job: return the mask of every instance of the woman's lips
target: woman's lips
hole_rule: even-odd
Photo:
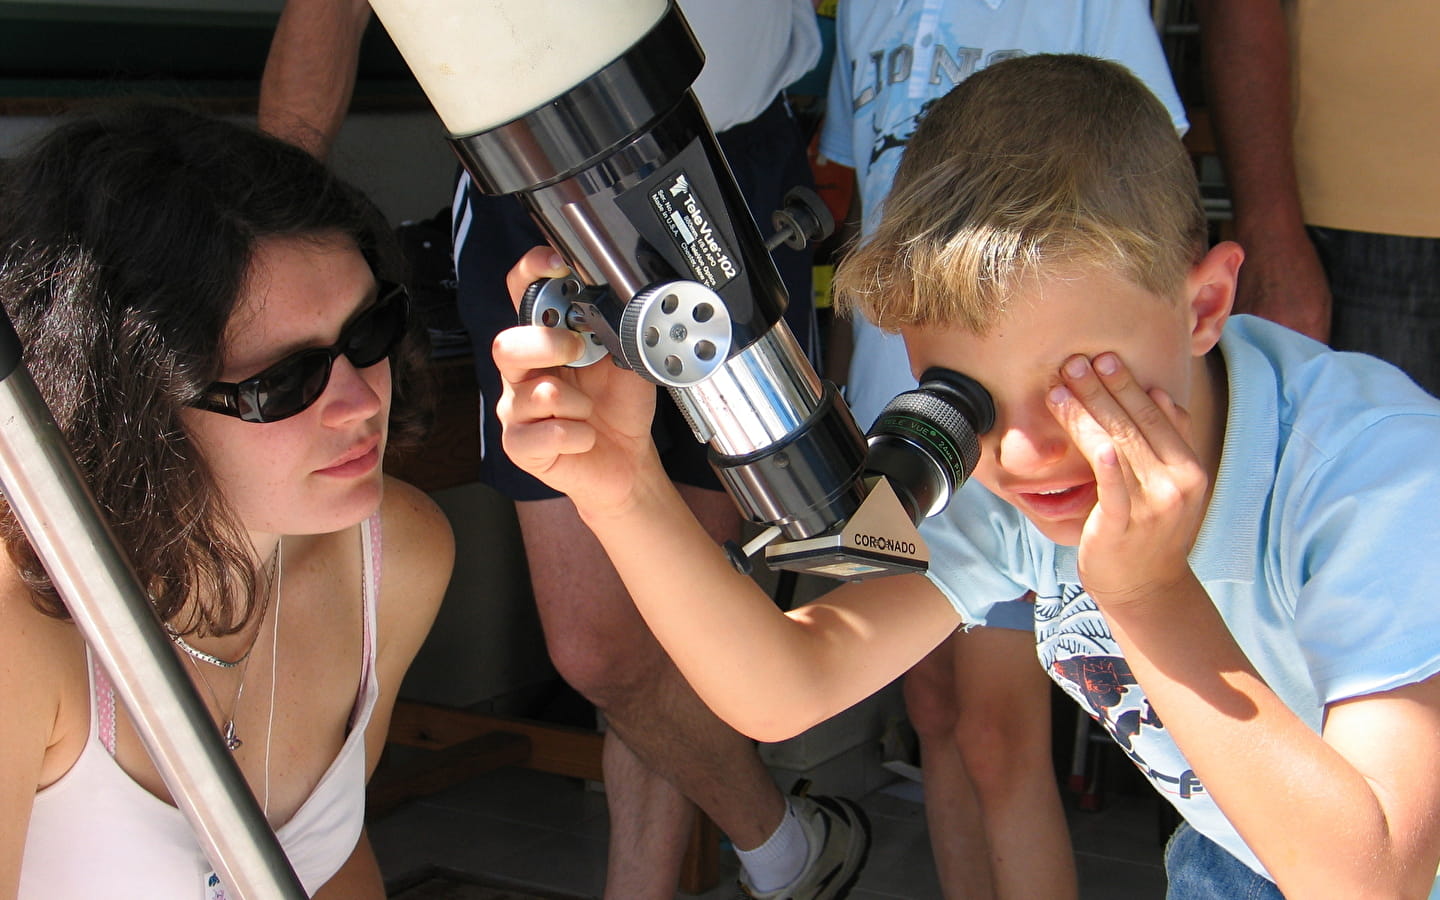
[[[317,470],[317,474],[336,477],[352,477],[365,474],[372,470],[380,461],[379,443],[378,439],[369,442],[344,455],[336,462],[324,468]]]

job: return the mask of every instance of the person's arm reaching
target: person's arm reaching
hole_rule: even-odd
[[[331,149],[350,104],[355,84],[360,45],[372,11],[367,0],[287,0],[276,26],[261,82],[257,123],[262,130],[301,147],[323,160]]]
[[[1247,259],[1240,278],[1235,311],[1260,315],[1325,342],[1330,336],[1331,294],[1325,274],[1305,228],[1294,163],[1289,40],[1280,0],[1203,0],[1196,6],[1201,27],[1208,105],[1233,202],[1237,240],[1247,249]]]
[[[738,573],[693,517],[662,468],[650,436],[655,387],[606,361],[580,370],[560,367],[581,352],[582,338],[562,329],[513,328],[498,336],[492,349],[506,389],[498,409],[505,426],[504,445],[512,461],[568,496],[606,550],[654,634],[707,705],[739,731],[766,742],[790,737],[863,699],[904,672],[956,628],[960,617],[939,590],[923,577],[911,575],[842,586],[815,602],[783,614],[751,578]],[[534,280],[563,273],[547,249],[528,254],[510,275],[512,295]]]

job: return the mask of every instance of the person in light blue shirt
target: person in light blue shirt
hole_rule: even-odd
[[[1049,900],[1073,898],[1078,890],[1064,813],[1053,776],[1050,685],[1028,667],[1025,650],[1030,629],[1030,606],[1013,602],[990,615],[990,628],[949,639],[905,678],[907,710],[918,739],[932,849],[946,895],[1044,896]],[[1136,73],[1165,105],[1178,134],[1189,128],[1149,7],[1143,0],[1075,0],[1063,3],[1012,0],[845,0],[836,11],[836,52],[819,149],[830,160],[854,169],[861,241],[875,232],[905,146],[928,109],[955,85],[993,63],[1031,53],[1080,53],[1117,61]],[[859,315],[836,324],[835,335],[850,335],[849,354],[837,338],[837,363],[830,374],[844,384],[846,400],[862,429],[868,426],[891,398],[916,386],[900,335],[883,331]]]
[[[1383,361],[1335,351],[1271,323],[1230,314],[1244,250],[1232,241],[1210,245],[1195,172],[1162,104],[1123,66],[1086,56],[1038,54],[996,63],[966,80],[932,107],[909,144],[876,236],[846,259],[836,277],[840,296],[904,338],[913,372],[943,367],[984,387],[996,409],[970,483],[924,529],[933,571],[847,584],[785,614],[711,546],[664,477],[647,436],[650,388],[607,367],[556,370],[583,350],[579,337],[515,328],[496,341],[496,361],[508,381],[505,443],[518,462],[567,495],[610,555],[647,623],[700,697],[733,727],[764,741],[793,735],[885,685],[961,627],[980,628],[1001,601],[1032,603],[1037,651],[1047,673],[1097,718],[1185,820],[1166,850],[1171,898],[1433,897],[1440,851],[1440,608],[1427,593],[1440,571],[1434,544],[1440,500],[1440,404]],[[516,266],[516,287],[546,269],[539,252]]]
[[[1440,554],[1429,552],[1440,518],[1440,479],[1431,460],[1440,429],[1440,404],[1396,368],[1363,354],[1341,354],[1264,319],[1237,315],[1226,324],[1218,346],[1225,365],[1228,412],[1218,478],[1188,562],[1229,632],[1265,683],[1308,729],[1323,735],[1326,706],[1405,686],[1440,672],[1440,605],[1416,596],[1418,586],[1440,579]],[[922,528],[934,560],[929,576],[970,622],[983,623],[990,603],[1032,593],[1037,654],[1052,678],[1113,737],[1144,775],[1194,829],[1262,876],[1267,870],[1204,787],[1126,664],[1123,649],[1079,576],[1077,547],[1057,545],[1013,508],[972,480],[964,490],[966,497]]]

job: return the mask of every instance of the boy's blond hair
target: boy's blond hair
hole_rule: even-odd
[[[1192,161],[1177,135],[1165,107],[1142,82],[1120,64],[1080,55],[1035,55],[999,62],[967,79],[931,106],[907,147],[876,234],[842,263],[835,285],[837,300],[890,332],[905,326],[958,326],[982,335],[996,323],[1009,296],[1025,278],[1102,268],[1162,297],[1178,296],[1188,269],[1206,251],[1207,227]]]

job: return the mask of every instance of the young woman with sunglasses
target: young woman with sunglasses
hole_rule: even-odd
[[[429,627],[452,569],[453,543],[443,515],[421,492],[381,475],[386,442],[414,430],[405,291],[395,285],[388,228],[370,205],[303,152],[240,127],[168,107],[128,104],[71,120],[0,169],[0,295],[26,349],[27,364],[226,742],[309,893],[326,898],[383,898],[381,875],[363,831],[364,785],[380,754],[399,682]],[[93,896],[211,900],[225,895],[120,705],[8,511],[0,522],[8,554],[0,569],[0,896],[55,900]]]

